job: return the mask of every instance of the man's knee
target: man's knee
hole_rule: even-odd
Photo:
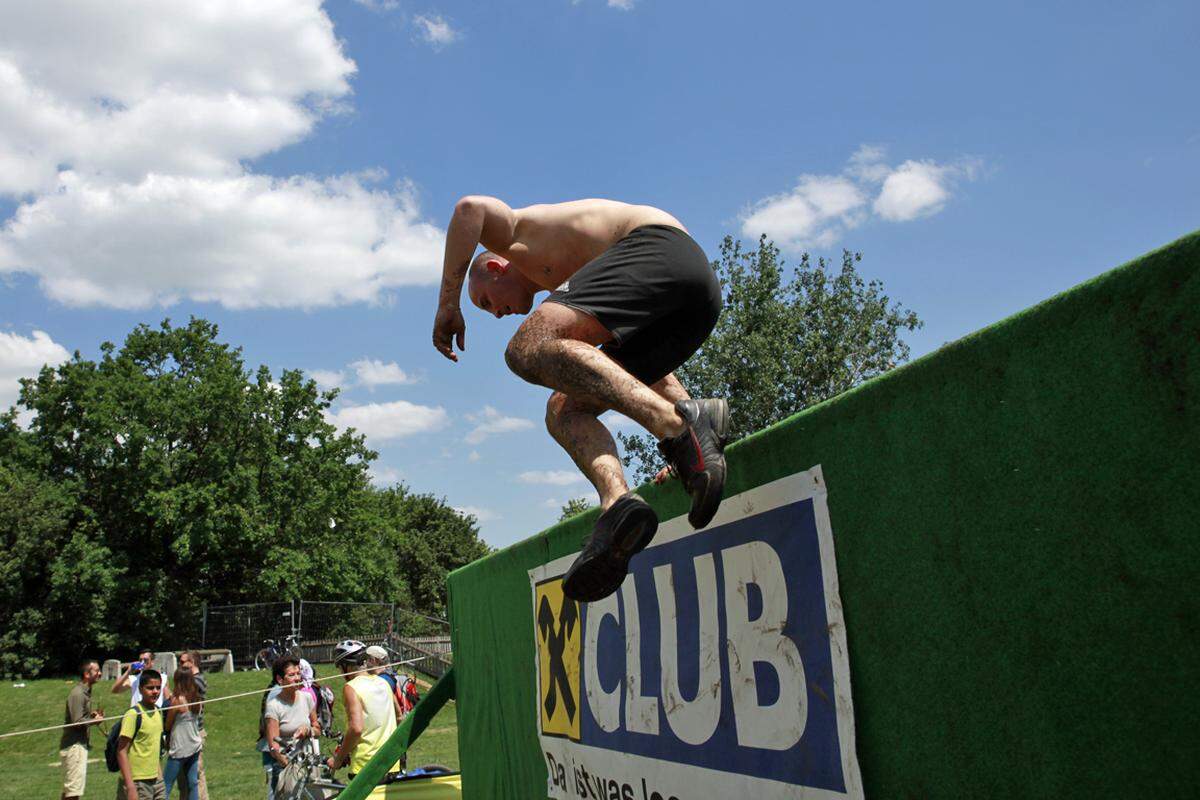
[[[542,341],[541,337],[533,335],[521,328],[517,331],[507,345],[505,353],[505,361],[510,370],[520,377],[531,382],[536,375],[539,361],[538,353],[541,348]]]
[[[608,406],[600,401],[572,397],[556,390],[551,395],[547,403],[546,414],[545,418],[547,429],[552,432],[561,427],[565,418],[574,414],[585,414],[592,417],[598,417],[608,410]]]
[[[555,391],[550,396],[547,402],[545,418],[545,423],[548,430],[552,432],[556,429],[560,422],[562,416],[568,407],[569,397],[565,394],[561,392]]]

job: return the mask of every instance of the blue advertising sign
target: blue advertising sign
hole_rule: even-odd
[[[693,531],[683,517],[663,523],[652,545],[636,557],[619,592],[601,601],[581,605],[562,596],[561,577],[574,555],[530,571],[537,646],[539,732],[547,764],[549,797],[632,800],[682,800],[748,793],[755,798],[862,798],[856,755],[848,664],[825,488],[819,466],[726,499],[717,517],[703,530]]]

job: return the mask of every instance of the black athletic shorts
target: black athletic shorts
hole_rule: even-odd
[[[601,349],[645,384],[652,384],[674,371],[701,346],[716,324],[722,305],[720,285],[703,249],[685,232],[668,224],[639,226],[595,259],[585,264],[545,300],[576,308],[596,318],[615,338]]]

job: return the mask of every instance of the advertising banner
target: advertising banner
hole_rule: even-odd
[[[538,731],[548,773],[548,796],[557,800],[698,800],[705,798],[862,798],[857,760],[845,633],[824,480],[818,466],[725,499],[715,520],[703,530],[693,531],[684,516],[663,522],[652,544],[635,558],[621,590],[600,602],[578,603],[564,598],[561,578],[576,556],[567,556],[530,571],[536,648]]]

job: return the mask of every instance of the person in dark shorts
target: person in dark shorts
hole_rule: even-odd
[[[545,302],[560,303],[591,315],[612,334],[612,339],[599,348],[648,386],[671,374],[702,345],[714,327],[722,307],[720,284],[702,249],[684,230],[666,225],[649,225],[638,227],[586,265],[551,293]]]
[[[611,408],[633,419],[658,439],[661,451],[693,500],[688,521],[698,529],[710,523],[722,499],[725,476],[724,446],[730,424],[726,399],[692,399],[672,373],[706,341],[723,306],[720,287],[706,256],[679,221],[657,208],[593,199],[515,209],[492,197],[465,197],[458,203],[448,228],[441,294],[433,332],[434,346],[453,362],[465,347],[465,324],[458,304],[462,286],[469,274],[468,295],[477,307],[497,317],[529,313],[505,351],[506,363],[520,378],[555,390],[547,403],[547,428],[598,490],[602,511],[588,543],[564,577],[564,593],[576,600],[593,601],[613,593],[625,579],[630,559],[650,542],[659,524],[653,508],[628,488],[612,436],[597,417]],[[534,311],[534,295],[548,289],[551,295]],[[487,248],[472,259],[478,243]]]

